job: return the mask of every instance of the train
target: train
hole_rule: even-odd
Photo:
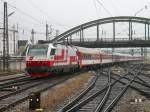
[[[133,56],[122,54],[112,53],[114,54],[104,52],[99,49],[91,48],[87,48],[75,46],[70,46],[66,45],[56,44],[48,43],[50,44],[40,44],[30,45],[27,50],[26,57],[26,73],[32,77],[44,77],[52,75],[55,75],[67,72],[75,72],[81,69],[90,69],[102,66],[102,65],[114,63],[126,62],[133,61],[138,61],[142,60],[142,57],[138,56]]]

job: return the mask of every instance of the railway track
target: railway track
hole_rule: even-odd
[[[148,99],[150,99],[150,90],[149,92],[150,88],[150,82],[149,84],[150,79],[149,79],[146,77],[140,74],[142,72],[139,71],[137,76],[136,76],[132,82],[132,84],[128,86],[131,87],[129,88],[136,90],[137,91],[142,95],[143,95]],[[113,75],[115,76],[111,76],[112,79],[117,80],[116,76],[117,77],[121,77],[117,75]],[[126,85],[126,82],[124,81],[118,81],[121,83],[125,85]],[[125,77],[124,78],[129,81],[130,80],[132,79]],[[110,110],[112,108],[111,106]],[[132,74],[133,76],[133,73]]]
[[[13,77],[9,77],[2,79],[0,79],[0,84],[7,82],[9,82],[20,79],[27,77],[29,76],[23,75],[20,76]]]
[[[20,88],[15,91],[5,91],[1,90],[0,93],[1,94],[0,99],[0,112],[2,112],[11,107],[12,106],[13,106],[27,99],[28,99],[30,93],[33,92],[41,92],[53,87],[59,84],[64,82],[69,79],[78,75],[79,74],[73,75],[69,75],[59,76],[48,78],[50,77],[37,80],[34,79],[30,81],[30,84],[29,82],[25,84],[21,84],[21,85],[18,84],[19,87]]]
[[[97,89],[101,89],[107,85],[106,79],[107,80],[108,80],[107,77],[104,77],[99,74],[97,74],[97,75],[90,85],[77,97],[71,102],[60,110],[60,112],[64,112],[68,110],[68,108],[69,110],[71,106],[72,107],[78,102],[82,100],[85,100],[86,97],[87,99],[87,97],[92,95],[92,93],[97,91]],[[99,82],[103,82],[103,83],[101,86]],[[89,94],[86,94],[87,93]]]
[[[139,72],[139,74],[133,82],[131,86],[130,85],[131,88],[136,90],[142,93],[146,93],[150,95],[150,90],[149,92],[150,86],[150,78],[145,75],[141,74],[141,72]],[[121,77],[121,76],[114,74],[110,77],[115,80],[119,77]],[[126,80],[130,80],[130,78],[124,77]],[[125,82],[121,81],[120,82],[120,83],[125,84]],[[102,74],[105,75],[107,74]]]
[[[119,100],[125,92],[129,87],[138,91],[142,94],[150,98],[150,94],[149,89],[150,88],[149,81],[146,76],[140,74],[141,72],[140,70],[136,70],[134,66],[132,69],[128,69],[124,75],[117,75],[112,73],[110,69],[106,69],[102,71],[98,71],[97,75],[91,82],[87,88],[78,96],[68,104],[62,108],[59,112],[72,112],[79,111],[84,112],[82,111],[91,112],[100,112],[98,111],[106,112],[110,111],[112,108]],[[56,86],[58,84],[62,83],[70,78],[74,77],[76,75],[72,75],[74,76],[56,77],[49,79],[41,79],[37,80],[33,79],[29,79],[21,80],[23,79],[22,77],[19,83],[19,79],[16,79],[16,82],[10,81],[6,81],[5,83],[0,83],[0,111],[4,111],[10,107],[15,105],[25,100],[29,97],[28,95],[32,92],[40,92],[44,91],[49,88]],[[5,88],[9,88],[11,86],[16,86],[20,87],[18,89],[13,91],[5,90]],[[6,84],[8,85],[6,86],[4,85]]]
[[[110,70],[106,70],[110,72],[106,73],[108,74],[102,75],[103,73],[101,75],[99,74],[97,81],[95,81],[94,87],[87,91],[86,90],[84,91],[77,97],[68,104],[62,108],[59,112],[76,112],[74,111],[80,112],[78,111],[84,112],[82,111],[91,112],[100,112],[98,111],[106,112],[110,111],[115,104],[116,104],[126,91],[129,87],[131,87],[137,90],[141,90],[140,89],[134,86],[132,86],[133,82],[139,82],[146,85],[149,85],[144,83],[142,79],[138,77],[140,70],[135,72],[135,71],[131,73],[131,70],[127,70],[128,72],[121,76],[118,76],[114,78],[112,78]],[[136,68],[134,67],[133,67],[132,71]],[[137,67],[140,68],[142,67]],[[143,90],[142,93],[144,92]]]
[[[17,74],[22,72],[0,72],[0,76],[5,76]]]
[[[95,111],[96,112],[102,111],[103,112],[108,112],[112,110],[112,109],[119,100],[124,94],[126,91],[130,86],[133,82],[134,81],[138,74],[138,72],[133,75],[129,75],[131,74],[126,75],[126,77],[124,77],[116,83],[112,86],[110,82],[110,84],[104,97],[103,98],[103,99],[99,105],[97,107]],[[122,81],[123,79],[123,82],[127,82],[125,84],[121,84],[119,81]],[[111,78],[110,74],[108,77],[111,79]],[[127,80],[128,79],[130,80]]]
[[[26,82],[31,80],[34,79],[28,76],[21,76],[19,77],[18,77],[6,80],[0,82],[0,90],[4,88],[10,87],[14,85],[18,85],[24,82]]]
[[[5,99],[11,96],[22,92],[26,90],[37,86],[43,83],[43,81],[47,81],[48,80],[38,79],[40,80],[36,79],[38,80],[32,79],[28,79],[30,80],[25,80],[20,82],[8,85],[2,88],[1,86],[0,91],[0,100],[1,100]]]
[[[147,97],[147,95],[149,99],[150,97],[150,92],[148,91],[146,91],[142,88],[138,88],[140,87],[136,85],[138,84],[143,87],[147,89],[145,90],[149,90],[150,87],[149,84],[140,82],[135,79],[136,80],[134,80],[132,85],[130,85],[130,88],[139,92],[143,95]],[[115,75],[110,77],[115,80],[116,80],[122,76]],[[126,83],[126,82],[119,80],[120,83],[125,85]],[[125,77],[124,76],[125,79],[130,80],[129,78]],[[106,74],[102,74],[106,76],[108,75]]]

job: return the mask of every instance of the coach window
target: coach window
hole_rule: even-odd
[[[50,55],[55,55],[56,49],[51,49]]]

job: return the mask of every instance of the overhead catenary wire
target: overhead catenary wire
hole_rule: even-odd
[[[120,13],[117,6],[114,4],[113,0],[110,0],[111,4],[115,11],[115,13],[116,11],[119,16],[120,16]]]
[[[116,12],[117,12],[120,17],[120,13],[117,7],[114,3],[113,0],[110,0],[111,4],[115,11]],[[128,25],[127,27],[125,23],[120,23],[121,25],[125,25],[127,29],[124,29],[122,26],[121,28],[123,32],[126,31],[128,31]]]
[[[108,10],[107,9],[103,4],[103,3],[98,0],[96,0],[97,2],[97,4],[98,2],[100,6],[101,5],[106,12],[110,15],[112,16],[111,12]]]
[[[98,15],[98,9],[96,5],[96,1],[95,0],[91,0],[93,1],[93,3],[96,13],[97,19],[98,17],[99,13]]]
[[[25,14],[24,13],[22,13],[22,9],[21,12],[22,14],[23,14],[27,16],[28,15],[29,18],[33,17],[32,19],[37,19],[33,21],[35,21],[40,24],[41,26],[45,27],[45,23],[42,22],[43,22],[34,17],[30,15],[28,15],[28,12],[27,15],[26,15],[26,11]],[[99,0],[95,0],[95,3],[96,1],[99,1],[98,3],[105,9],[105,11],[107,11],[108,14],[112,15],[111,12],[108,10],[102,2],[100,2]],[[18,8],[16,9],[16,7],[14,5],[13,8],[15,8],[16,10],[18,10]],[[0,1],[4,1],[4,0],[0,0]],[[27,0],[30,1],[30,0]],[[96,6],[96,3],[95,6]],[[32,2],[32,1],[31,2]],[[9,5],[10,5],[10,4]],[[38,7],[37,7],[38,8]],[[96,8],[96,7],[95,7]],[[39,9],[40,10],[40,9]],[[23,11],[24,12],[24,11]],[[43,12],[42,12],[43,13]],[[44,14],[45,15],[45,14]],[[30,16],[31,16],[31,17]],[[37,20],[37,21],[36,20]],[[42,24],[42,25],[41,24]]]
[[[26,22],[27,24],[31,24],[32,22],[27,21],[26,19],[23,20],[24,23]],[[21,18],[14,17],[10,19],[15,20],[18,19],[18,20],[21,20]],[[36,25],[37,28],[37,25],[38,25],[38,27],[43,27],[44,28],[46,26],[39,24],[39,23]],[[8,26],[11,27],[15,24],[11,25]],[[26,29],[28,27],[24,28],[22,27],[22,29]],[[0,24],[3,24],[3,22],[0,22]],[[2,17],[0,17],[1,19],[4,19]],[[2,1],[2,0],[1,0]],[[0,3],[1,3],[1,2]],[[14,18],[15,18],[15,19]],[[37,22],[36,22],[37,23]],[[20,26],[20,25],[19,26]],[[33,25],[32,25],[33,26]],[[21,28],[21,27],[20,28]]]
[[[19,25],[18,27],[20,28],[17,28],[23,30],[27,32],[32,32],[30,31],[32,30],[27,27]],[[12,28],[14,24],[13,25],[9,25],[10,30]],[[4,22],[0,21],[0,24],[3,25],[3,23]],[[44,27],[45,27],[45,26],[44,25]]]
[[[13,5],[7,2],[8,5],[13,8],[17,11],[26,16],[38,23],[42,25],[46,25],[45,24],[36,18],[27,13]],[[0,1],[2,1],[3,3],[7,1],[1,0]]]
[[[51,17],[44,11],[40,8],[31,0],[27,0],[30,5],[31,5],[36,9],[42,14],[46,16],[50,21],[51,19],[51,22],[47,20],[45,20],[51,24],[52,24],[52,20],[53,21],[55,25],[60,26],[66,27],[70,27],[70,25],[65,25],[59,22],[58,22]]]
[[[21,9],[20,9],[13,5],[7,2],[8,6],[14,9],[16,9],[14,10],[24,15],[29,18],[35,22],[39,24],[39,26],[44,28],[45,27],[45,23],[42,21],[41,21],[38,19],[27,13]],[[26,29],[26,32],[29,32],[30,34],[31,30],[29,28],[27,31],[27,29],[19,26],[19,29],[23,29],[22,30],[23,33]],[[3,3],[7,1],[3,0],[0,0],[1,2],[0,3]],[[41,32],[37,33],[38,34],[45,34],[43,33],[39,33]],[[26,35],[24,33],[21,34]],[[13,26],[8,25],[11,27]],[[11,19],[12,19],[12,18],[11,17]],[[24,22],[25,22],[25,21],[24,20]]]
[[[93,4],[95,8],[97,16],[98,19],[98,9],[96,4],[96,0],[93,0]],[[102,32],[104,29],[101,25]]]
[[[98,0],[96,0],[97,2],[97,4],[98,2],[100,6],[101,5],[104,10],[111,16],[112,16],[111,12],[105,7],[103,3]],[[121,27],[122,31],[127,31],[127,30]]]

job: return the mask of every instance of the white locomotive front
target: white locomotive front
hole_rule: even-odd
[[[46,44],[39,44],[35,45],[30,45],[27,51],[26,66],[26,70],[29,75],[33,77],[41,77],[50,75],[54,74],[58,74],[59,72],[63,72],[71,70],[73,71],[77,69],[78,67],[78,58],[76,52],[77,51],[76,49],[69,46],[60,45]]]

